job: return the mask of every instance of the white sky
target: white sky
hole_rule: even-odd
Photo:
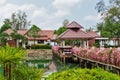
[[[62,26],[62,21],[63,23],[64,19],[68,19],[70,22],[75,21],[82,25],[85,29],[87,29],[91,27],[94,27],[100,20],[100,16],[97,12],[97,10],[95,10],[95,6],[98,0],[0,0],[0,25],[2,25],[5,18],[10,18],[11,14],[14,12],[18,12],[18,10],[20,10],[26,12],[28,16],[28,20],[31,20],[31,23],[36,25],[40,27],[42,29],[57,29]]]

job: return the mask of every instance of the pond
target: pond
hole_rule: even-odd
[[[26,63],[27,65],[32,67],[39,68],[44,68],[48,67],[52,60],[27,60]]]

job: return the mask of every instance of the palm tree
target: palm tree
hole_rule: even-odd
[[[20,39],[22,42],[23,43],[27,42],[26,41],[26,37],[20,34],[18,34],[15,30],[13,34],[12,32],[11,35],[10,35],[14,41],[15,39],[17,43]],[[15,46],[17,46],[21,47],[22,45],[23,44],[19,45],[19,44]]]
[[[21,60],[23,60],[25,56],[26,52],[26,51],[23,50],[18,48],[12,47],[11,47],[8,45],[4,47],[0,47],[0,64],[3,65],[4,69],[4,77],[8,78],[7,79],[7,80],[11,80],[11,74],[12,68],[10,68]]]

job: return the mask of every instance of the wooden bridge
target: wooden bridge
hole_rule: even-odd
[[[66,59],[69,58],[73,59],[73,61],[78,63],[81,68],[91,68],[89,69],[94,68],[103,68],[104,70],[108,70],[109,71],[117,74],[120,75],[120,67],[115,66],[110,64],[106,64],[101,62],[92,60],[90,59],[84,58],[72,53],[71,49],[73,48],[69,46],[64,46],[66,47],[60,47],[58,52],[56,53],[53,52],[53,57],[58,58],[56,59],[60,59],[60,61],[64,63],[64,66],[66,62],[67,63]]]

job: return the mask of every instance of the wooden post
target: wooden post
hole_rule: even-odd
[[[65,64],[65,59],[66,61],[65,57],[64,55],[63,60],[64,66]]]
[[[90,47],[89,46],[89,41],[87,39],[87,47],[86,48]]]

